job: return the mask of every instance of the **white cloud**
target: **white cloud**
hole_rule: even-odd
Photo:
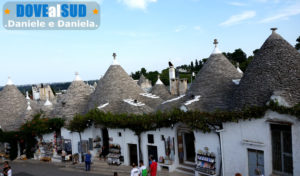
[[[236,6],[246,6],[247,4],[239,2],[228,2],[229,5]]]
[[[228,20],[225,21],[220,24],[222,26],[228,26],[233,25],[248,19],[255,17],[256,13],[255,11],[247,11],[243,12],[243,13],[231,16]]]
[[[186,29],[186,26],[182,25],[178,26],[175,30],[175,32],[180,32]]]
[[[200,29],[201,31],[201,27],[199,26],[195,26],[194,29],[195,30],[199,31]]]
[[[118,1],[123,3],[129,7],[131,8],[146,9],[149,3],[154,3],[158,1],[156,0],[118,0]]]
[[[284,19],[288,19],[288,17],[293,16],[300,14],[300,3],[296,3],[292,5],[291,5],[286,8],[284,8],[276,14],[273,16],[268,17],[261,20],[260,22],[262,23],[266,23],[278,20]]]

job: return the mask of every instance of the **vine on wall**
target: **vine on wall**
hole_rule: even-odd
[[[290,108],[280,106],[275,102],[271,102],[267,105],[262,107],[249,107],[239,111],[230,111],[226,112],[222,111],[218,111],[211,113],[206,112],[192,111],[184,112],[178,109],[175,109],[169,112],[158,112],[150,114],[134,115],[136,114],[118,114],[106,113],[101,111],[97,109],[92,110],[84,115],[77,115],[69,124],[68,129],[72,131],[82,132],[92,124],[101,125],[110,128],[119,128],[124,129],[128,128],[135,132],[137,135],[143,132],[157,129],[165,127],[171,127],[177,123],[181,122],[189,126],[190,128],[200,130],[204,132],[210,132],[213,126],[219,126],[225,122],[237,122],[240,120],[248,120],[262,118],[268,109],[275,111],[282,114],[288,114],[296,117],[300,120],[300,103],[294,107]]]

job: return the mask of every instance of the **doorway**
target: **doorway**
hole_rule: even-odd
[[[185,150],[185,154],[186,154],[185,160],[191,162],[195,162],[195,146],[194,142],[195,140],[193,132],[189,133],[184,133]]]
[[[156,162],[158,161],[157,146],[152,146],[148,145],[148,158],[149,156],[148,160],[150,160],[150,157],[151,155]]]
[[[137,147],[137,145],[135,144],[128,144],[129,152],[129,161],[131,166],[134,162],[137,166],[138,162]]]
[[[106,156],[109,152],[109,137],[107,128],[103,128],[102,131],[103,145],[103,149],[102,147],[103,152],[102,150],[104,156]]]
[[[179,163],[182,164],[186,162],[190,162],[194,163],[196,154],[195,151],[195,137],[193,131],[192,132],[189,128],[183,127],[182,127],[178,129],[177,136],[178,154],[179,159]]]

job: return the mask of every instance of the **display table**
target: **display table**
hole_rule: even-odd
[[[175,171],[176,168],[174,164],[170,164],[158,163],[158,171],[161,171],[163,167],[164,168],[167,168],[169,172],[171,172]]]

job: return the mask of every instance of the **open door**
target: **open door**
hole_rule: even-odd
[[[103,147],[103,151],[102,151],[104,156],[106,156],[109,152],[109,137],[107,128],[103,128],[102,131],[103,145],[104,149]]]
[[[129,152],[129,158],[130,164],[131,166],[134,162],[137,166],[138,164],[138,158],[137,145],[135,144],[128,144]]]
[[[149,157],[152,156],[153,156],[153,159],[157,162],[158,161],[157,146],[148,146],[148,157],[148,161],[150,158]]]
[[[195,140],[193,132],[189,133],[184,133],[184,141],[185,143],[184,148],[185,146],[186,161],[193,162],[195,162],[195,144],[194,142]]]

